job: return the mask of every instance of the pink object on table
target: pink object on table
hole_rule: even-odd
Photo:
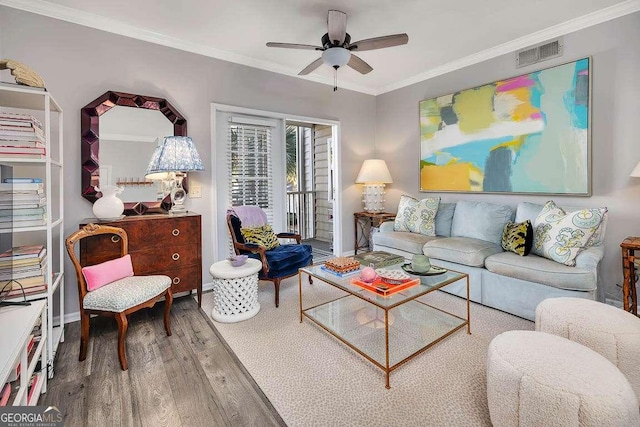
[[[123,257],[98,264],[82,268],[82,273],[86,282],[88,291],[93,291],[114,281],[133,276],[134,274],[132,266],[131,256],[128,254]]]
[[[364,267],[361,272],[360,277],[362,281],[370,283],[374,281],[377,277],[377,273],[376,272],[373,268],[369,267]]]

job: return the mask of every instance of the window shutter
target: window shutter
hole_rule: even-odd
[[[237,123],[230,121],[228,125],[227,148],[227,159],[229,190],[228,206],[255,205],[261,207],[267,215],[269,224],[273,224],[273,190],[271,145],[272,141],[272,127],[254,124]]]

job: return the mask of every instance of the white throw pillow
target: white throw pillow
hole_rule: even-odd
[[[440,201],[440,197],[434,198],[427,198],[418,200],[409,196],[402,195],[400,201],[394,224],[394,231],[406,231],[423,234],[429,236],[435,236],[435,219]]]
[[[595,232],[601,224],[608,208],[601,208],[583,209],[578,211],[567,213],[550,200],[545,205],[534,222],[534,243],[532,251],[535,254],[569,266],[575,266],[575,258],[587,246]]]

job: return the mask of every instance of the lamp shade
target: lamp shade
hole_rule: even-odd
[[[385,161],[381,159],[369,159],[364,161],[355,182],[359,184],[378,183],[393,183],[393,181]]]
[[[149,179],[165,178],[167,172],[179,172],[200,171],[204,170],[203,164],[191,138],[184,136],[169,136],[164,138],[163,142],[155,149],[145,175]]]
[[[640,177],[640,161],[633,170],[630,175],[632,177]]]

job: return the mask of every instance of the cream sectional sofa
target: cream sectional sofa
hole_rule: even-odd
[[[522,257],[514,253],[503,251],[501,244],[502,230],[508,221],[521,222],[528,219],[533,223],[543,205],[522,202],[518,205],[515,212],[510,206],[478,202],[461,201],[457,203],[440,203],[435,220],[435,236],[431,237],[416,233],[394,231],[394,222],[382,223],[378,233],[373,234],[373,250],[380,250],[402,255],[409,259],[415,254],[423,253],[431,258],[434,265],[466,273],[470,276],[470,299],[475,302],[498,309],[531,320],[535,320],[535,309],[539,302],[550,297],[576,297],[596,300],[598,285],[598,267],[604,255],[603,243],[606,217],[591,246],[580,253],[576,259],[576,266],[572,267],[532,254]],[[443,290],[462,297],[466,296],[466,282],[459,281],[448,286]]]

